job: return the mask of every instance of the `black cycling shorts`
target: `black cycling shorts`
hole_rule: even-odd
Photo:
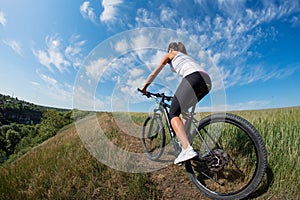
[[[195,72],[183,78],[176,91],[173,98],[170,109],[170,120],[174,117],[178,116],[183,112],[187,112],[189,108],[196,104],[199,101],[206,95],[208,94],[211,88],[211,80],[209,76],[209,75],[204,72],[198,71],[200,72]]]

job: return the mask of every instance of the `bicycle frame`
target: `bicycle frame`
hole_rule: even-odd
[[[166,103],[165,100],[171,101],[170,100],[174,97],[166,96],[165,97],[164,93],[160,94],[156,94],[148,92],[146,96],[150,97],[154,96],[158,104],[158,108],[154,109],[152,118],[153,117],[159,116],[161,119],[161,115],[157,112],[163,113],[162,114],[165,119],[168,129],[175,151],[176,157],[181,151],[181,145],[177,138],[170,121],[171,121],[169,114],[170,104]],[[206,142],[203,137],[197,129],[199,121],[198,120],[194,118],[195,112],[196,104],[194,104],[187,113],[182,113],[183,118],[186,120],[184,124],[185,126],[185,130],[188,138],[190,142],[192,141],[194,134],[198,134],[200,137],[205,147],[210,153],[211,149]],[[207,131],[206,133],[211,140],[215,143],[216,143]],[[190,132],[191,128],[191,124],[193,127],[194,132],[192,133]],[[157,99],[160,98],[160,100]]]
[[[157,94],[149,93],[149,95],[151,95],[155,96],[159,107],[153,110],[153,117],[160,116],[158,117],[162,118],[162,114],[165,119],[166,125],[167,125],[170,136],[173,143],[173,146],[175,150],[175,154],[178,155],[181,151],[181,145],[177,138],[170,121],[171,121],[169,114],[170,104],[166,103],[165,100],[171,100],[172,98],[173,97],[166,96],[163,94]],[[191,126],[193,124],[195,130],[197,130],[197,126],[199,121],[194,118],[195,112],[196,104],[191,107],[191,110],[186,113],[182,114],[184,119],[186,119],[185,124],[184,122],[186,132],[189,139],[191,142],[192,136],[190,132]],[[162,98],[158,102],[158,97]],[[160,112],[161,114],[157,113]]]
[[[161,116],[162,114],[165,119],[165,121],[168,128],[168,131],[170,135],[173,144],[174,150],[175,148],[175,153],[176,155],[180,153],[181,151],[181,145],[179,141],[177,140],[176,135],[172,127],[170,120],[169,111],[167,110],[171,107],[170,106],[169,104],[165,102],[165,97],[163,93],[161,99],[158,103],[158,108],[154,109],[154,113],[153,116],[157,116],[157,115],[161,118],[163,117]],[[170,100],[171,100],[171,97],[166,97]],[[161,121],[163,121],[162,119]],[[159,112],[161,113],[158,113]]]

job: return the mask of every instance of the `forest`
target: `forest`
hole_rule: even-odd
[[[72,116],[72,111],[70,110],[51,108],[37,105],[6,95],[0,94],[0,165],[5,162],[11,162],[18,158],[28,151],[32,148],[53,136],[54,136],[59,129],[73,121]]]

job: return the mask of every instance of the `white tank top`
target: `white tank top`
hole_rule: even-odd
[[[189,56],[180,52],[178,52],[174,58],[172,60],[170,64],[171,70],[175,72],[180,75],[180,76],[185,77],[188,75],[201,70],[199,64],[198,64]]]

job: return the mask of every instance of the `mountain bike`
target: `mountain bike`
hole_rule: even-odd
[[[253,193],[263,179],[267,165],[267,151],[264,143],[258,131],[251,123],[239,116],[228,113],[219,113],[211,114],[198,121],[195,117],[196,113],[195,111],[196,105],[189,109],[188,113],[184,113],[182,117],[186,119],[185,126],[189,141],[194,149],[198,154],[198,156],[185,162],[185,168],[192,183],[209,198],[226,200],[227,199],[241,199],[246,197]],[[154,98],[158,105],[145,120],[143,124],[142,137],[142,147],[148,158],[158,162],[166,147],[166,129],[169,133],[170,142],[173,144],[175,157],[181,152],[181,146],[171,125],[169,115],[170,102],[173,98],[162,93],[155,93],[147,92],[145,95],[149,98]]]

